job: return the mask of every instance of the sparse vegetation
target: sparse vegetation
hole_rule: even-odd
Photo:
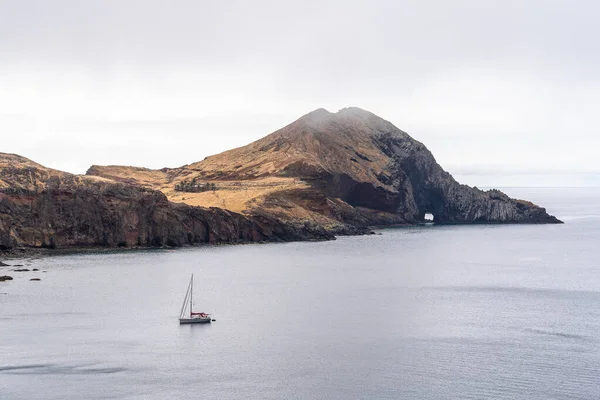
[[[372,160],[368,158],[368,157],[357,151],[355,151],[355,154],[360,158],[366,161],[367,161],[371,162]]]
[[[174,186],[175,191],[182,192],[187,192],[196,193],[208,191],[214,191],[218,189],[215,183],[207,182],[206,183],[198,182],[194,176],[190,181],[184,180]]]

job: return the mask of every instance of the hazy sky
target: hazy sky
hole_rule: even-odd
[[[48,166],[81,174],[92,164],[127,164],[154,168],[179,166],[262,137],[314,109],[323,107],[333,112],[347,106],[358,106],[380,115],[425,144],[443,167],[463,182],[479,186],[494,185],[600,185],[600,137],[600,49],[599,1],[508,0],[332,1],[126,1],[0,0],[0,151],[21,154]]]

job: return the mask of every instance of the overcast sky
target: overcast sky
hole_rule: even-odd
[[[465,183],[480,186],[600,186],[600,137],[600,52],[598,48],[600,3],[596,1],[513,0],[315,1],[163,1],[149,0],[59,1],[0,0],[0,151],[20,154],[51,167],[82,174],[92,164],[124,164],[155,168],[179,166],[262,137],[320,106],[334,112],[346,106],[358,106],[380,115],[425,144],[444,168]]]

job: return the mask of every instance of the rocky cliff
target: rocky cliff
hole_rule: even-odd
[[[526,201],[512,199],[498,190],[483,191],[460,184],[436,162],[430,151],[421,143],[415,140],[389,122],[369,112],[356,108],[348,108],[334,114],[321,109],[307,115],[297,121],[250,146],[217,156],[219,160],[209,160],[190,166],[200,170],[204,174],[225,173],[227,164],[220,159],[258,159],[254,155],[258,150],[272,160],[278,160],[270,166],[274,171],[264,170],[265,163],[251,165],[241,173],[258,175],[266,173],[299,178],[331,199],[339,199],[369,216],[374,211],[386,213],[384,219],[394,224],[401,220],[409,223],[422,222],[426,213],[433,214],[435,223],[559,223],[558,219],[547,214],[544,209]],[[228,170],[234,175],[241,172]]]
[[[547,214],[544,209],[526,201],[512,199],[497,190],[483,191],[460,184],[438,164],[426,147],[386,120],[359,108],[348,108],[335,113],[320,109],[307,114],[289,125],[249,145],[219,154],[180,168],[140,173],[128,167],[93,167],[88,173],[113,179],[127,179],[131,183],[162,190],[172,201],[215,205],[250,215],[260,214],[273,216],[279,220],[297,224],[309,220],[335,233],[352,233],[369,225],[410,224],[422,221],[426,213],[433,214],[435,223],[559,223],[556,218]],[[182,193],[172,190],[178,183],[191,181],[210,185],[217,190],[198,193]]]
[[[164,193],[99,178],[78,176],[46,168],[25,158],[14,155],[0,153],[0,248],[5,249],[17,246],[41,247],[132,246],[179,246],[184,244],[303,240],[331,238],[331,234],[312,226],[305,230],[296,229],[266,216],[252,218],[222,209],[195,207],[169,202]]]
[[[484,191],[459,184],[439,165],[426,147],[387,121],[369,112],[356,108],[348,108],[335,113],[320,109],[255,142],[179,168],[155,170],[120,166],[92,166],[84,177],[46,168],[22,157],[0,153],[0,246],[6,248],[18,245],[41,247],[90,246],[151,246],[205,243],[320,239],[332,238],[334,234],[366,233],[374,225],[414,224],[423,221],[426,213],[434,214],[434,222],[443,224],[492,223],[561,223],[542,208],[527,201],[514,199],[497,190]]]

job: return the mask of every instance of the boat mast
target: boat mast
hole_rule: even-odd
[[[193,315],[192,305],[193,289],[193,275],[192,273],[190,284],[190,317],[194,316]]]

